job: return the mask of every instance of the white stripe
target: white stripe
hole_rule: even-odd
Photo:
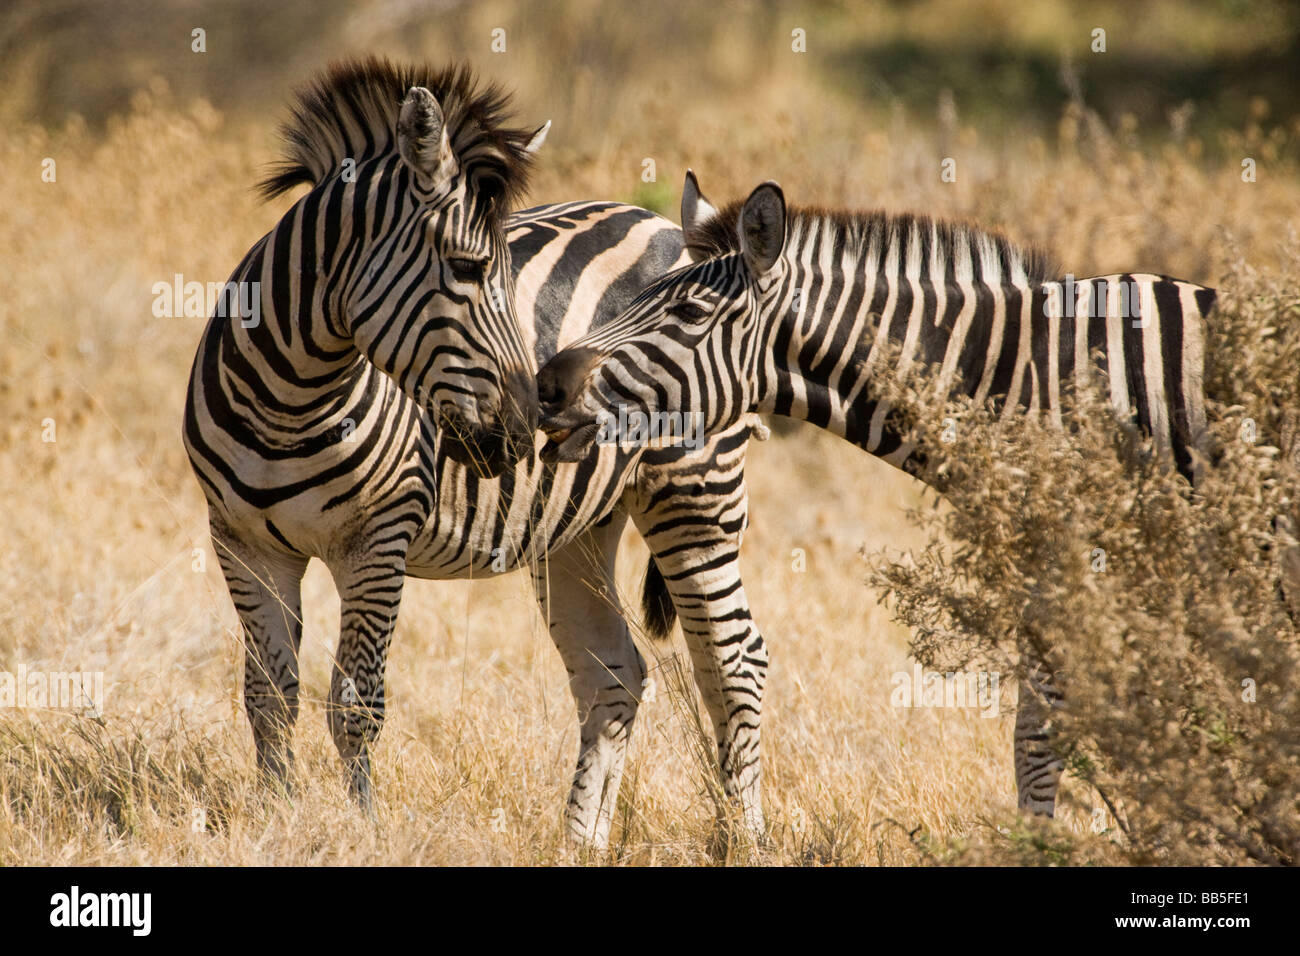
[[[1189,283],[1181,284],[1180,301],[1182,308],[1182,395],[1178,397],[1186,402],[1191,443],[1199,448],[1203,442],[1206,425],[1206,415],[1203,400],[1204,326],[1195,298],[1198,287]]]
[[[931,251],[929,277],[935,291],[936,303],[934,318],[934,323],[937,327],[941,324],[946,311],[947,288],[946,281],[946,267],[945,252],[940,241],[936,222],[931,220]]]
[[[1075,309],[1074,313],[1075,331],[1075,346],[1074,381],[1076,390],[1081,390],[1089,386],[1092,369],[1088,345],[1091,316],[1092,286],[1089,281],[1075,282]]]
[[[1113,275],[1104,277],[1107,284],[1106,321],[1107,341],[1107,353],[1106,358],[1113,406],[1121,416],[1127,416],[1132,409],[1127,385],[1126,366],[1123,344],[1123,325],[1126,320],[1121,314],[1119,276]]]
[[[1002,346],[1002,341],[1005,330],[1005,299],[1001,285],[992,285],[987,287],[993,298],[992,315],[992,326],[981,379],[974,396],[975,403],[982,406],[989,394]]]
[[[1154,283],[1159,278],[1151,275],[1133,276],[1139,284],[1139,305],[1142,328],[1145,388],[1151,422],[1151,427],[1156,446],[1163,454],[1170,454],[1172,449],[1168,408],[1164,385],[1161,322],[1154,294]]]

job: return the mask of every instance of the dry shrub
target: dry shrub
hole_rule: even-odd
[[[931,530],[931,543],[909,561],[876,560],[874,582],[892,597],[898,619],[915,630],[911,650],[925,666],[948,672],[980,663],[1021,678],[1034,661],[1047,667],[1065,694],[1065,708],[1052,720],[1057,749],[1072,773],[1092,788],[1108,812],[1093,816],[1102,837],[1090,839],[1049,823],[1017,821],[972,845],[946,849],[948,861],[1079,863],[1108,859],[1143,864],[1286,864],[1300,861],[1300,655],[1296,626],[1281,588],[1285,537],[1273,524],[1297,500],[1297,455],[1280,453],[1279,442],[1294,450],[1300,317],[1300,257],[1291,245],[1290,268],[1268,280],[1243,267],[1228,277],[1219,309],[1210,318],[1207,384],[1210,397],[1213,464],[1194,492],[1153,451],[1150,440],[1116,418],[1096,388],[1075,395],[1065,433],[1040,420],[1016,416],[1005,420],[968,402],[943,404],[914,382],[899,386],[895,398],[918,441],[943,450],[946,507],[919,517]]]

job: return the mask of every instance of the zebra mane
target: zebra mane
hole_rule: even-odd
[[[829,240],[835,249],[842,249],[853,255],[865,255],[870,248],[879,248],[882,264],[887,258],[891,245],[898,244],[898,272],[906,270],[913,235],[920,238],[920,261],[927,270],[934,259],[959,271],[959,263],[996,261],[1003,282],[1022,271],[1027,281],[1035,284],[1061,276],[1054,257],[1039,246],[1017,244],[1000,232],[967,223],[908,213],[890,214],[882,210],[862,211],[829,210],[818,207],[787,207],[787,245],[800,243],[820,233],[823,241]],[[689,245],[694,253],[705,256],[723,255],[740,251],[738,225],[743,202],[737,201],[724,206],[717,214],[690,231]]]
[[[428,65],[396,64],[385,58],[371,57],[334,63],[298,92],[289,119],[279,128],[285,149],[284,159],[257,185],[264,198],[275,198],[299,184],[317,185],[340,170],[343,160],[350,158],[358,163],[396,149],[396,125],[401,104],[411,86],[425,86],[434,96],[442,110],[449,143],[463,167],[494,175],[501,183],[503,201],[497,208],[510,209],[525,193],[532,159],[525,149],[532,131],[503,125],[508,118],[509,94],[495,84],[480,85],[468,64],[453,64],[439,70]]]

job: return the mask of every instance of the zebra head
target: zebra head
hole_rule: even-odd
[[[332,77],[302,100],[298,113],[301,132],[289,129],[294,161],[263,187],[272,196],[297,181],[311,181],[324,191],[317,220],[303,225],[324,230],[324,243],[336,257],[323,277],[325,320],[332,333],[392,379],[405,394],[433,416],[446,453],[485,476],[498,475],[532,452],[537,413],[534,362],[516,322],[513,283],[504,226],[509,205],[522,193],[531,158],[544,139],[550,123],[533,132],[501,126],[507,97],[495,87],[477,88],[468,69],[406,71],[377,60]],[[350,177],[335,172],[341,164]]]
[[[570,345],[547,362],[537,376],[543,428],[549,440],[541,455],[546,461],[576,461],[586,456],[597,442],[629,442],[627,422],[641,423],[640,433],[654,438],[656,430],[666,438],[676,429],[701,436],[725,429],[754,409],[758,396],[764,316],[785,272],[786,205],[780,186],[771,181],[757,187],[744,202],[719,212],[702,196],[693,173],[688,171],[682,199],[682,222],[687,248],[694,262],[665,276],[646,288],[618,318]],[[720,233],[736,232],[720,241]]]

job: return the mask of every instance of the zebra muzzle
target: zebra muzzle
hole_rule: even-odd
[[[548,440],[539,453],[542,461],[550,464],[580,461],[588,455],[595,444],[598,433],[598,425],[594,422],[582,425],[547,429],[545,423],[542,429]]]
[[[506,449],[506,437],[502,429],[471,420],[463,409],[451,403],[442,403],[436,417],[441,440],[440,447],[453,461],[470,468],[481,478],[490,478],[500,475],[509,465]]]

